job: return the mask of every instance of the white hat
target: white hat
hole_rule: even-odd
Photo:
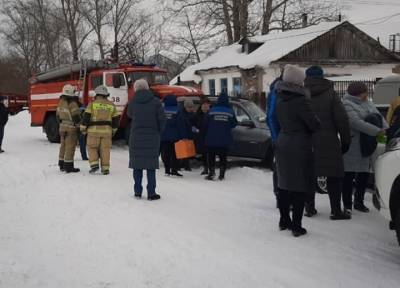
[[[140,80],[135,81],[134,86],[134,90],[135,92],[141,90],[149,90],[149,85],[147,81],[148,80],[142,79],[138,79]]]
[[[63,87],[62,94],[62,95],[70,97],[72,97],[76,96],[75,93],[75,87],[69,84],[67,84]]]
[[[304,81],[306,77],[305,71],[304,70],[292,65],[289,64],[285,66],[282,78],[283,81],[301,86],[305,85],[304,84]]]
[[[96,95],[108,97],[110,95],[107,88],[103,85],[99,85],[101,86],[96,87],[95,92]]]

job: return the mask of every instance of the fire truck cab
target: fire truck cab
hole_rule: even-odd
[[[127,137],[129,130],[129,120],[126,115],[126,110],[129,100],[134,97],[133,83],[139,79],[146,79],[148,82],[153,93],[161,99],[167,95],[172,94],[178,97],[193,96],[202,96],[201,90],[192,87],[176,86],[172,86],[168,84],[167,71],[152,65],[147,65],[134,63],[116,64],[109,64],[102,62],[89,61],[82,63],[63,66],[33,77],[30,80],[30,100],[31,126],[42,126],[44,132],[50,142],[58,142],[59,138],[58,125],[55,114],[59,99],[62,89],[65,84],[70,84],[75,86],[77,90],[77,95],[82,105],[86,106],[93,100],[95,88],[100,85],[104,85],[108,88],[110,95],[109,99],[116,105],[118,111],[121,115],[120,126],[120,133]]]

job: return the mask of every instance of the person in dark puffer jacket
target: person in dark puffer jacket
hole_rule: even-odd
[[[312,107],[321,122],[321,128],[317,132],[313,134],[313,141],[315,176],[321,176],[326,177],[327,186],[331,207],[331,214],[330,218],[333,220],[343,220],[350,219],[351,216],[343,212],[341,206],[342,182],[344,175],[344,167],[342,154],[347,152],[351,142],[349,120],[344,107],[340,99],[335,93],[333,82],[324,78],[324,72],[322,68],[318,66],[313,66],[306,70],[307,77],[305,81],[305,87],[309,89],[311,93],[311,101]],[[306,204],[306,216],[310,217],[314,216],[317,212],[315,208],[315,192],[309,194]]]
[[[209,180],[213,180],[215,176],[215,163],[216,155],[218,155],[220,162],[220,171],[219,180],[223,180],[225,177],[225,173],[227,165],[227,153],[229,148],[233,141],[231,130],[237,125],[237,120],[234,112],[229,103],[229,97],[225,94],[221,94],[218,99],[217,103],[210,110],[206,119],[206,134],[205,143],[208,150],[209,164],[209,173],[206,179]]]
[[[166,119],[166,125],[164,130],[161,136],[161,155],[164,165],[165,169],[165,173],[167,176],[172,175],[182,177],[182,176],[178,171],[178,160],[176,159],[175,148],[175,142],[179,141],[180,139],[178,127],[178,104],[176,96],[172,95],[168,95],[163,99],[164,105],[164,111]]]

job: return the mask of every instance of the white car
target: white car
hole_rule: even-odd
[[[400,246],[400,138],[391,140],[387,147],[385,153],[379,156],[375,162],[375,176],[376,192],[373,198],[374,205],[381,213],[384,217],[390,221],[390,229],[396,231],[398,241]]]

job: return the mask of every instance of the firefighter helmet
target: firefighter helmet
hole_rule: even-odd
[[[103,96],[108,97],[110,95],[107,88],[103,85],[98,86],[95,90],[96,96]]]
[[[69,84],[67,84],[63,87],[62,94],[64,96],[70,97],[74,97],[76,96],[75,93],[75,87]]]

